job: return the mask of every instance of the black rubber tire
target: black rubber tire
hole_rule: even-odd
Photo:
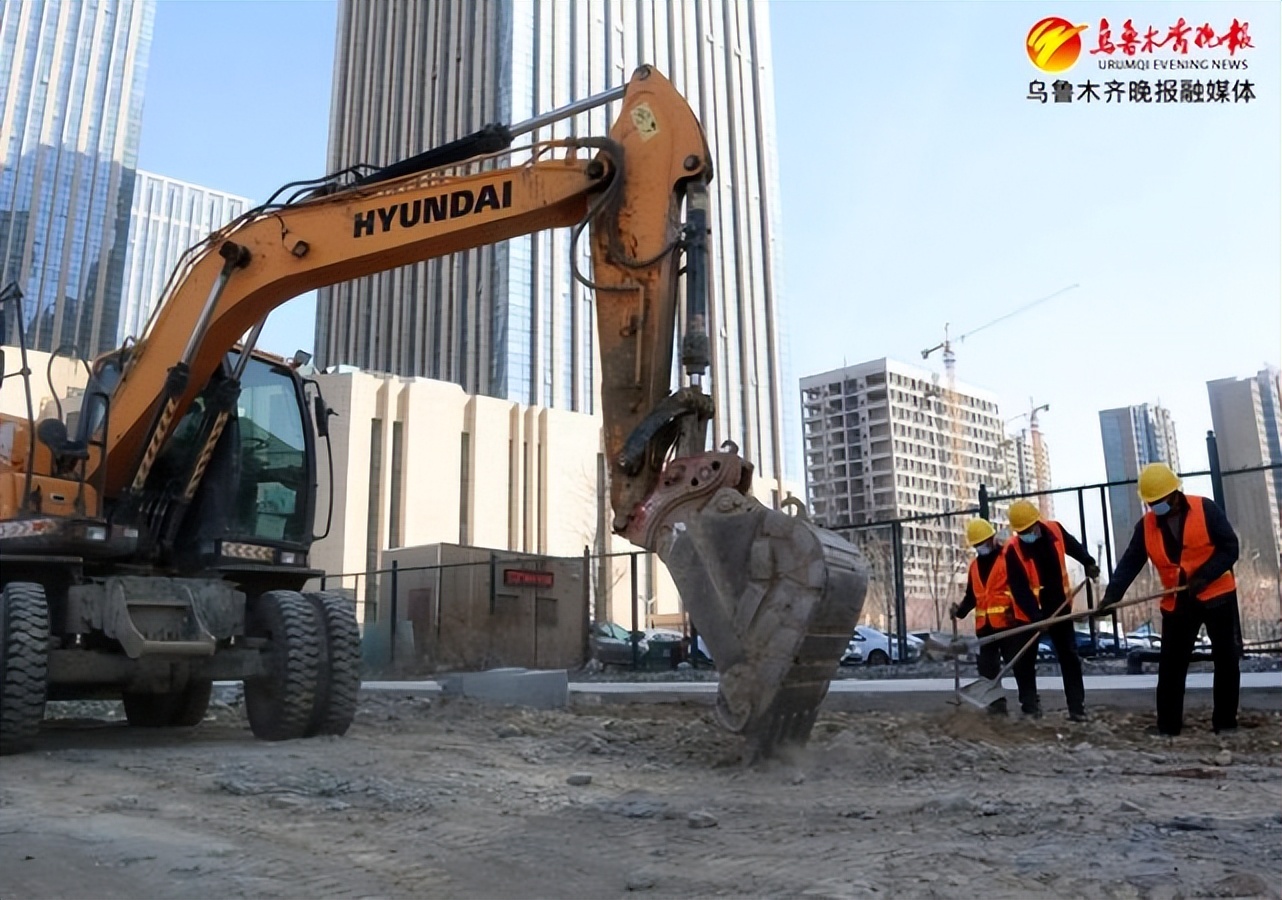
[[[208,680],[189,681],[182,691],[158,694],[125,692],[121,695],[128,723],[135,727],[192,727],[202,722],[208,709],[212,691],[212,682]]]
[[[246,710],[252,732],[258,738],[270,741],[290,740],[306,737],[315,703],[320,667],[322,633],[320,619],[313,604],[296,591],[269,591],[260,596],[250,610],[249,634],[253,636],[269,638],[270,645],[267,651],[267,675],[246,679],[244,687]]]
[[[12,582],[4,586],[0,616],[0,754],[12,754],[30,749],[44,715],[46,700],[49,639],[49,620],[47,603],[43,587],[39,584],[24,582]]]
[[[880,666],[889,664],[890,659],[886,652],[878,649],[871,652],[868,657],[867,665],[874,666]]]
[[[323,625],[324,636],[322,658],[315,704],[307,735],[344,735],[349,728],[356,713],[361,673],[361,638],[355,615],[355,604],[340,594],[329,592],[307,592],[303,595],[312,603]]]

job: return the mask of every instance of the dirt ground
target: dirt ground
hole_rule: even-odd
[[[1238,734],[1212,736],[1206,710],[1193,703],[1187,733],[1174,741],[1143,734],[1152,717],[1097,707],[1092,722],[1075,725],[1054,714],[1034,723],[946,705],[927,713],[836,713],[822,715],[808,748],[758,767],[743,766],[738,739],[718,727],[704,705],[611,705],[547,712],[487,707],[468,700],[367,694],[348,736],[271,744],[252,739],[239,705],[218,704],[196,729],[144,731],[122,725],[116,704],[51,704],[51,718],[34,752],[0,760],[0,898],[415,897],[917,897],[1068,898],[1282,897],[1282,714],[1246,711]],[[85,712],[116,714],[87,721]]]

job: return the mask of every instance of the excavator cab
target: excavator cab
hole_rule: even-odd
[[[171,567],[185,573],[217,571],[230,574],[250,563],[305,568],[315,520],[316,433],[302,380],[286,363],[257,353],[248,360],[240,380],[239,393],[192,503],[181,514],[181,520],[168,529],[174,535],[160,549]],[[240,351],[232,351],[209,385],[182,416],[149,475],[143,502],[157,504],[177,495],[202,446],[202,436],[211,405],[209,399],[232,376]]]

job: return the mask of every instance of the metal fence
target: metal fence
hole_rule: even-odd
[[[653,624],[641,576],[651,554],[641,551],[593,555],[587,547],[581,557],[558,557],[485,550],[481,559],[409,567],[394,561],[383,569],[324,576],[321,589],[343,589],[356,597],[365,627],[367,664],[374,668],[437,670],[441,665],[535,665],[548,658],[553,606],[535,592],[505,607],[501,573],[506,565],[539,566],[577,572],[577,601],[572,611],[556,609],[555,620],[562,631],[568,613],[575,622],[574,666],[592,657],[589,621],[608,621],[608,609],[630,609],[630,621],[618,623],[636,634]],[[1135,489],[1135,478],[1025,493],[995,493],[980,483],[975,505],[857,525],[829,527],[862,549],[872,570],[863,619],[881,627],[899,647],[886,655],[896,662],[908,659],[908,633],[920,630],[938,631],[949,627],[948,606],[961,598],[972,553],[961,538],[966,519],[977,515],[992,519],[1000,532],[1004,527],[1004,508],[1019,498],[1050,498],[1061,503],[1054,516],[1088,548],[1100,566],[1104,585],[1123,548],[1113,546],[1110,488]],[[1282,640],[1282,565],[1261,566],[1246,547],[1237,567],[1242,636],[1247,645]],[[1210,436],[1210,469],[1181,473],[1188,490],[1209,494],[1225,509],[1224,480],[1282,468],[1277,464],[1222,471]],[[1148,621],[1156,629],[1152,604],[1116,612],[1106,628],[1114,640]],[[485,617],[507,618],[497,626],[493,619],[464,633],[449,630],[480,597]],[[1132,594],[1153,593],[1159,586],[1148,566],[1131,588]],[[697,633],[684,613],[675,628],[684,634],[688,647],[697,646]],[[640,642],[633,638],[630,658],[633,668],[645,665]],[[1084,593],[1087,609],[1100,602],[1089,583]],[[418,595],[430,594],[426,613]],[[1089,620],[1093,636],[1097,631],[1097,620]]]
[[[829,527],[860,547],[868,558],[872,574],[864,616],[876,622],[899,643],[898,660],[906,659],[908,634],[918,630],[942,630],[949,627],[948,606],[962,598],[971,555],[962,538],[966,519],[976,516],[989,517],[1002,532],[1005,508],[1016,499],[1050,499],[1058,505],[1053,516],[1089,550],[1102,570],[1101,585],[1105,585],[1124,547],[1113,546],[1110,488],[1136,489],[1137,479],[1124,479],[1041,491],[997,493],[980,483],[975,505],[856,525]],[[1247,647],[1276,644],[1282,637],[1282,559],[1265,561],[1259,557],[1260,549],[1244,544],[1235,570],[1238,582],[1241,636]],[[1210,495],[1232,519],[1235,511],[1225,506],[1225,481],[1280,469],[1282,462],[1225,471],[1220,467],[1213,434],[1208,434],[1209,469],[1180,473],[1188,491]],[[1119,649],[1122,635],[1148,623],[1156,633],[1155,604],[1143,604],[1114,613],[1101,633],[1096,619],[1087,620],[1094,639]],[[1150,565],[1146,567],[1127,593],[1137,596],[1158,591],[1161,587]],[[1085,590],[1086,609],[1094,608],[1100,599],[1089,582]]]
[[[608,609],[628,609],[632,636],[649,626],[648,603],[641,586],[645,551],[593,554],[587,548],[582,556],[569,557],[456,548],[458,552],[481,558],[408,566],[395,559],[382,568],[322,576],[317,586],[322,590],[342,591],[354,599],[362,626],[366,668],[403,672],[502,667],[575,667],[586,663],[592,655],[591,624],[609,621]],[[645,662],[641,641],[634,637],[623,661],[639,669]]]

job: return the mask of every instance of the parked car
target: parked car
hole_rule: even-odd
[[[1126,636],[1120,635],[1115,636],[1111,633],[1103,631],[1098,631],[1096,641],[1099,656],[1125,657],[1131,646],[1131,642]]]
[[[644,632],[649,649],[646,658],[647,665],[666,664],[674,668],[687,657],[686,637],[680,632],[668,629],[649,629]]]
[[[594,658],[604,665],[633,666],[633,650],[632,633],[618,624],[610,622],[598,622],[592,624],[590,630],[590,641]],[[637,657],[644,657],[649,651],[649,642],[643,632],[637,632]]]
[[[1147,622],[1125,635],[1131,645],[1146,649],[1157,649],[1160,645],[1160,633]]]
[[[860,665],[864,663],[864,655],[863,650],[865,642],[852,637],[840,661],[841,665],[849,666]]]
[[[883,665],[900,660],[898,639],[870,626],[857,626],[852,636],[842,662],[848,665],[847,659],[857,657],[869,665]],[[914,636],[908,634],[906,661],[912,662],[920,658],[924,641]]]
[[[1100,649],[1098,643],[1092,636],[1089,631],[1075,630],[1075,634],[1077,654],[1080,658],[1090,658],[1099,655]],[[1055,661],[1057,657],[1052,640],[1048,636],[1044,636],[1039,639],[1036,653],[1038,661]]]
[[[1136,629],[1126,634],[1127,641],[1132,649],[1137,648],[1155,650],[1160,650],[1161,642],[1160,630],[1154,628],[1150,622],[1146,622]],[[1211,649],[1209,639],[1203,626],[1199,631],[1194,647],[1195,652],[1209,653]]]

